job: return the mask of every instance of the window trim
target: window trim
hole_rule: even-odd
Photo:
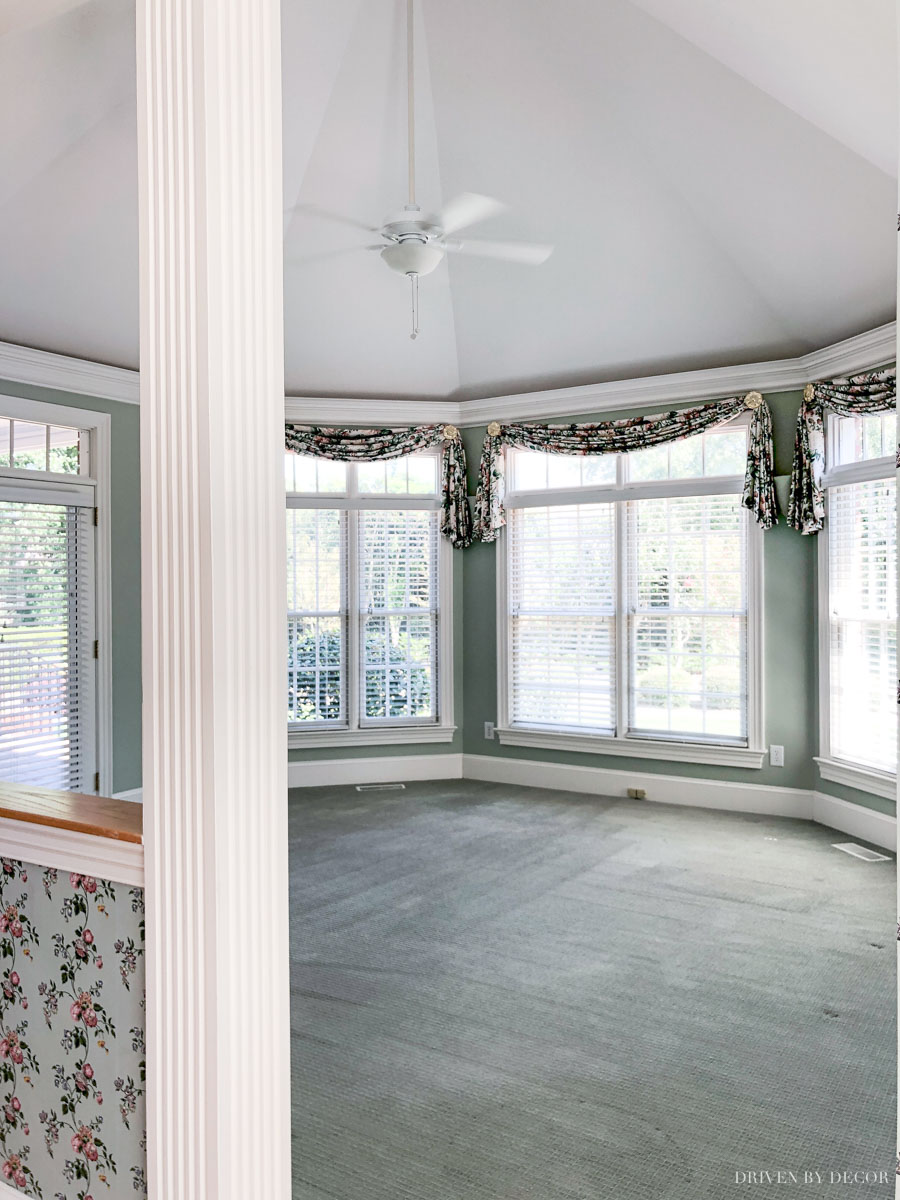
[[[319,722],[305,728],[299,723],[288,723],[288,749],[334,748],[360,746],[449,743],[456,734],[454,711],[453,546],[438,531],[438,637],[437,642],[438,722],[416,723],[399,717],[376,726],[362,723],[355,727],[334,727]],[[287,508],[328,509],[363,511],[440,511],[441,502],[438,496],[411,496],[359,495],[352,486],[347,492],[331,494],[287,493]],[[358,571],[354,547],[349,546],[347,571]],[[438,458],[438,451],[426,451],[422,453]],[[349,675],[348,670],[348,718],[350,714]]]
[[[825,501],[825,523],[817,538],[817,613],[819,754],[814,757],[820,778],[888,799],[896,798],[897,772],[882,772],[859,763],[835,757],[831,752],[830,657],[830,599],[828,493],[830,488],[896,477],[896,464],[890,456],[831,467],[827,460],[822,482]],[[826,456],[829,447],[836,444],[834,425],[840,415],[829,412],[826,419]]]
[[[110,512],[111,480],[111,414],[90,408],[80,408],[32,400],[22,396],[0,394],[0,413],[17,420],[74,427],[86,432],[89,442],[89,474],[70,475],[9,469],[1,470],[3,487],[17,486],[15,482],[29,483],[46,492],[57,490],[61,496],[67,485],[73,495],[86,486],[92,487],[95,512],[94,543],[94,629],[98,647],[96,670],[94,712],[91,717],[95,732],[95,768],[99,781],[99,795],[111,796],[113,787],[112,688],[112,625]]]
[[[747,745],[679,738],[635,736],[624,732],[623,712],[627,699],[622,683],[627,670],[627,631],[620,615],[623,611],[624,565],[618,562],[622,540],[617,538],[617,607],[616,633],[617,655],[617,732],[613,735],[511,723],[509,686],[512,654],[508,601],[510,540],[507,532],[498,541],[496,601],[497,643],[497,739],[504,745],[596,754],[761,769],[765,763],[764,646],[763,600],[764,588],[763,531],[746,510],[748,526],[747,549],[747,634],[748,736]],[[625,516],[624,501],[665,496],[741,494],[745,482],[738,476],[703,477],[529,492],[508,492],[506,507],[546,507],[557,504],[617,502],[617,532],[621,534]]]

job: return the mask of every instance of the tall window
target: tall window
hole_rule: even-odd
[[[449,553],[439,530],[439,460],[436,454],[423,453],[384,462],[348,464],[290,453],[286,454],[288,598],[288,722],[294,744],[311,745],[324,734],[324,741],[428,740],[428,733],[447,729],[450,719],[449,661],[445,663],[449,613]]]
[[[89,437],[81,430],[0,416],[0,779],[68,790],[95,791],[96,748],[94,632],[94,488],[90,473]]]
[[[694,438],[625,455],[567,457],[527,451],[510,451],[505,589],[500,601],[506,632],[501,673],[501,729],[598,736],[616,742],[618,751],[659,740],[758,748],[761,737],[751,662],[756,646],[759,532],[740,503],[747,448],[747,425],[733,424]]]
[[[823,620],[820,632],[822,689],[822,756],[875,772],[894,773],[897,759],[896,650],[896,529],[894,457],[898,431],[895,412],[857,417],[831,417],[828,433],[829,460],[825,474],[827,521],[820,539]]]

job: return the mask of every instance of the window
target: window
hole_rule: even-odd
[[[95,636],[95,480],[91,475],[89,431],[0,414],[0,779],[68,790],[93,791],[98,789]]]
[[[529,451],[508,451],[509,494],[504,576],[500,593],[500,740],[521,745],[566,745],[598,751],[761,766],[761,699],[755,679],[759,644],[760,532],[741,502],[747,447],[747,424],[736,422],[697,437],[625,455],[561,456]]]
[[[857,417],[830,416],[827,439],[828,461],[824,479],[827,519],[823,533],[819,535],[821,584],[820,657],[822,727],[820,767],[824,776],[865,787],[874,781],[866,776],[892,776],[896,770],[896,532],[894,454],[897,438],[897,414],[893,412]],[[860,770],[859,778],[828,768],[833,761]]]
[[[304,746],[391,741],[449,740],[452,735],[450,549],[440,534],[439,461],[437,454],[423,453],[384,462],[352,464],[287,453],[285,457],[287,500],[288,626],[288,719],[291,744]]]

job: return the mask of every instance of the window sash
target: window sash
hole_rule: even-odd
[[[94,643],[96,633],[94,528],[83,488],[49,488],[23,479],[18,487],[7,485],[0,496],[0,778],[45,787],[85,792],[96,790],[97,740],[97,677]]]
[[[872,771],[896,775],[896,556],[896,490],[892,471],[875,478],[852,478],[847,482],[835,482],[826,491],[827,522],[820,536],[820,740],[822,757]],[[864,524],[854,514],[871,513]],[[875,540],[867,536],[875,524]]]
[[[740,494],[744,479],[699,477],[687,480],[666,480],[643,485],[596,489],[604,495],[595,499],[593,488],[528,494],[523,505],[522,494],[513,495],[508,506],[510,528],[505,540],[504,577],[505,596],[501,598],[499,639],[500,727],[531,729],[609,738],[625,744],[628,740],[690,743],[757,748],[762,744],[762,703],[759,655],[761,651],[760,622],[762,551],[760,532],[743,508],[739,513],[742,542],[742,602],[736,611],[741,707],[741,730],[733,735],[653,730],[639,727],[633,719],[631,665],[634,659],[633,629],[635,625],[627,567],[630,539],[628,524],[633,499],[641,498]],[[616,682],[612,728],[550,723],[522,719],[516,707],[516,634],[513,628],[515,595],[516,513],[539,506],[549,509],[564,504],[609,503],[616,511],[617,535],[616,612],[621,619],[613,618],[615,648],[611,656]]]
[[[342,596],[340,609],[289,612],[289,619],[327,617],[340,620],[341,646],[341,702],[339,715],[332,719],[287,721],[290,734],[299,734],[331,731],[335,733],[436,727],[449,718],[449,690],[444,680],[451,667],[446,644],[445,620],[449,620],[450,605],[445,580],[448,567],[446,548],[439,530],[440,499],[429,495],[391,496],[344,494],[302,495],[294,493],[287,496],[288,509],[337,510],[344,530],[344,551],[341,564]],[[364,571],[360,561],[360,547],[366,515],[388,512],[412,513],[417,511],[429,514],[430,587],[427,607],[417,603],[364,609],[361,599]],[[384,618],[386,633],[392,624],[427,623],[429,654],[425,675],[430,681],[430,713],[374,716],[366,711],[366,684],[380,669],[384,676],[384,692],[390,706],[391,688],[398,689],[404,679],[411,685],[422,672],[422,664],[413,652],[413,631],[407,628],[393,645],[394,652],[405,634],[408,649],[403,662],[397,661],[386,644],[385,657],[379,665],[365,660],[367,629],[371,636],[372,621]],[[355,472],[349,472],[351,490],[355,490]]]

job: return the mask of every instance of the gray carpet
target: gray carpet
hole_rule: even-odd
[[[843,836],[807,823],[469,782],[409,784],[404,792],[362,794],[349,787],[294,791],[290,803],[294,1200],[697,1200],[892,1197],[893,1183],[833,1182],[830,1172],[893,1172],[896,1044],[894,1021],[894,862],[867,865],[829,847]],[[783,1171],[785,1182],[742,1174]],[[803,1172],[820,1172],[822,1183],[803,1183]]]

